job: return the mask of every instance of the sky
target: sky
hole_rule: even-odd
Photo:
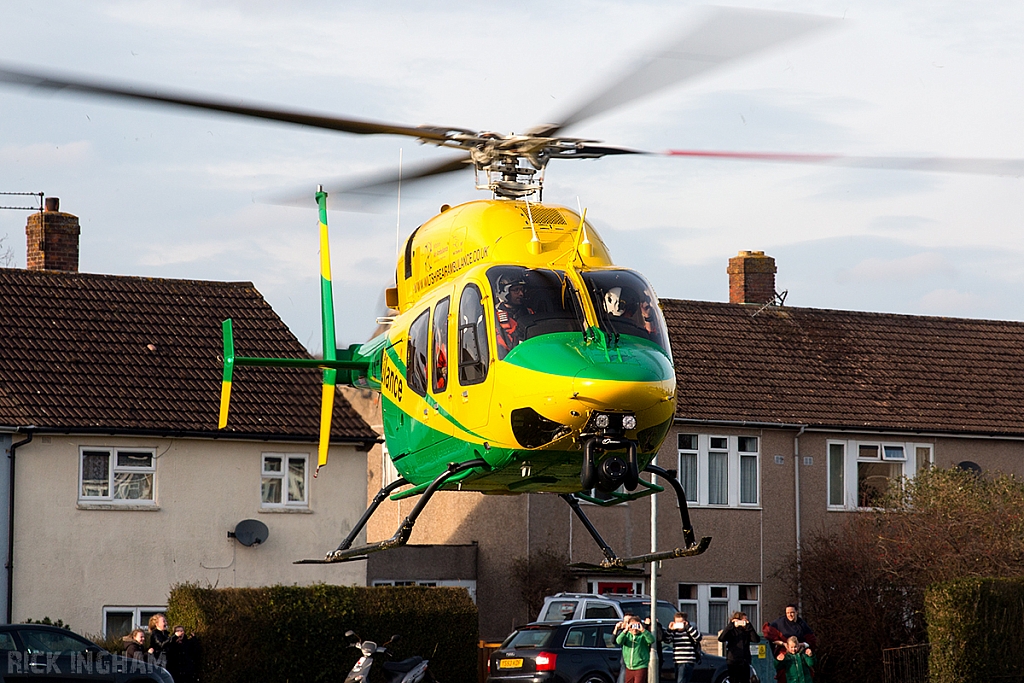
[[[354,118],[516,133],[550,120],[605,84],[697,15],[700,5],[679,0],[638,2],[309,2],[150,0],[77,2],[5,0],[0,23],[0,65],[50,70]],[[778,262],[777,288],[788,292],[785,305],[958,317],[1024,320],[1024,178],[649,157],[610,157],[549,164],[544,201],[585,208],[618,264],[643,271],[661,297],[727,301],[727,260],[741,250],[763,250]],[[81,271],[152,277],[251,281],[311,352],[320,351],[316,185],[440,158],[445,152],[407,138],[352,135],[61,94],[42,94],[0,87],[0,191],[31,191],[61,198],[61,209],[81,217]],[[1024,95],[1024,3],[949,0],[751,1],[737,5],[834,17],[833,28],[710,72],[687,83],[591,118],[565,133],[645,150],[692,149],[963,157],[1024,158],[1021,106]],[[383,290],[394,278],[396,243],[444,205],[483,198],[467,172],[402,189],[402,197],[383,197],[373,213],[331,210],[330,223],[339,345],[366,340],[383,310]],[[10,248],[10,266],[25,267],[25,211],[0,211],[0,258]],[[309,191],[308,208],[267,204],[273,195]]]

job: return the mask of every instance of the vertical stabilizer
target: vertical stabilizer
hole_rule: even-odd
[[[324,360],[331,361],[336,360],[336,348],[332,284],[328,234],[326,199],[328,195],[319,186],[316,196],[319,212],[320,260],[323,355]],[[327,462],[334,402],[337,370],[332,368],[323,369],[323,381],[317,470]]]

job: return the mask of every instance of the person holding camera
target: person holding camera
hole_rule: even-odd
[[[700,661],[701,653],[701,641],[699,632],[688,620],[688,614],[681,612],[676,612],[673,621],[668,624],[668,639],[672,646],[674,659],[676,667],[676,683],[689,683],[696,664]]]
[[[650,650],[655,641],[654,635],[644,627],[643,623],[635,616],[627,614],[615,627],[616,643],[622,647],[622,666],[625,671],[625,683],[647,683],[647,674],[650,661]]]
[[[734,612],[729,625],[718,635],[718,641],[725,643],[728,675],[731,683],[749,683],[751,657],[750,650],[751,643],[760,641],[760,637],[749,622],[745,613],[741,612]]]

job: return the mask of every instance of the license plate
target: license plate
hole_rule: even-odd
[[[499,660],[498,665],[498,669],[505,669],[522,668],[524,659],[520,658],[514,658],[512,659],[503,659]]]

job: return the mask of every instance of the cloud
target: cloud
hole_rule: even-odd
[[[0,164],[15,164],[32,167],[45,167],[58,165],[62,166],[77,165],[88,160],[92,152],[92,143],[88,141],[77,141],[68,143],[41,143],[0,147]]]
[[[954,289],[938,289],[930,292],[921,297],[919,302],[921,310],[927,313],[941,315],[955,315],[975,318],[988,307],[985,298],[968,292],[961,292]]]
[[[909,282],[935,276],[950,278],[956,277],[957,271],[953,264],[944,256],[936,252],[923,252],[907,257],[888,260],[874,257],[863,260],[852,267],[839,272],[836,279],[841,283],[876,283]]]

